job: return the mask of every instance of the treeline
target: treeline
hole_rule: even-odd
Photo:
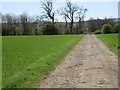
[[[93,33],[99,34],[104,33],[102,34],[113,33],[119,33],[120,27],[120,22],[118,21],[112,20],[114,19],[110,19],[104,18],[106,19],[101,19],[97,18],[99,19],[91,19],[87,21],[88,25],[88,28],[90,32],[95,32]]]
[[[41,2],[42,9],[44,10],[43,15],[36,17],[38,18],[33,18],[28,16],[27,13],[24,13],[18,16],[11,15],[9,14],[1,15],[2,21],[2,35],[45,35],[62,34],[78,34],[83,33],[83,21],[85,14],[87,10],[86,8],[80,7],[79,6],[74,4],[71,2],[70,1],[66,2],[66,6],[65,7],[61,7],[59,10],[55,11],[53,11],[53,3],[52,1],[48,1],[46,2]],[[64,22],[57,22],[55,16],[57,15],[61,16],[64,20]],[[74,22],[77,17],[79,23],[76,25],[74,25]]]
[[[101,29],[94,31],[95,34],[103,34],[116,33],[120,33],[120,23],[117,23],[112,25],[110,24],[104,24]]]
[[[84,18],[86,13],[88,9],[84,8],[72,3],[73,2],[69,2],[71,1],[66,2],[66,6],[65,7],[61,7],[59,10],[53,11],[54,10],[53,3],[52,1],[48,1],[46,2],[41,2],[41,9],[43,9],[43,14],[42,12],[41,16],[33,17],[28,16],[27,13],[24,13],[18,16],[13,15],[9,14],[3,14],[1,15],[2,25],[2,34],[3,36],[12,35],[50,35],[73,34],[81,34],[89,32],[100,33],[102,33],[103,30],[102,29],[104,24],[110,24],[113,28],[117,24],[110,19],[104,18],[106,19],[91,19],[87,21],[84,21]],[[58,15],[62,17],[62,20],[64,20],[64,22],[58,22],[56,16],[58,16]]]
[[[35,19],[33,22],[32,18],[28,17],[26,13],[21,14],[23,15],[17,16],[13,16],[9,14],[3,15],[2,16],[2,35],[32,35],[36,26],[35,23]]]

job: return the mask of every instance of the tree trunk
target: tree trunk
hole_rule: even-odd
[[[71,33],[72,35],[73,33],[73,21],[72,19],[70,27]]]

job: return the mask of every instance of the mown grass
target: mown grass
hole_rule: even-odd
[[[104,42],[110,49],[118,55],[118,51],[120,51],[120,48],[118,47],[120,47],[118,43],[118,34],[98,34],[100,35],[95,35]]]
[[[2,80],[3,88],[30,88],[34,87],[35,83],[39,82],[47,73],[58,65],[64,57],[77,42],[81,39],[83,35],[53,35],[49,36],[45,35],[47,36],[3,36],[3,40],[2,45],[3,46],[2,51]]]

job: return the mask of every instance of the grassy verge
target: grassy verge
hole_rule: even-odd
[[[2,46],[3,46],[2,51],[3,52],[2,55],[3,60],[2,63],[2,68],[3,88],[30,88],[34,87],[34,84],[42,79],[47,73],[48,72],[57,66],[74,45],[81,39],[83,35],[53,35],[50,36],[4,36]]]
[[[119,45],[118,42],[118,34],[98,34],[100,35],[95,35],[104,42],[110,49],[118,55],[118,51],[120,51]]]

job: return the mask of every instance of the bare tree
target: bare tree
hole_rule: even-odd
[[[78,25],[80,31],[82,27],[82,23],[85,16],[85,14],[87,11],[86,7],[85,10],[82,6],[80,9],[79,7],[78,14],[78,18],[79,22],[78,20],[79,24]]]
[[[47,2],[42,2],[42,8],[44,9],[44,13],[43,17],[48,18],[49,17],[52,21],[54,24],[54,19],[55,13],[53,11],[53,2],[51,1],[45,1]]]
[[[27,28],[28,18],[27,13],[24,12],[22,15],[20,15],[21,26],[23,30],[23,35],[27,35]]]
[[[71,4],[73,3],[69,1],[67,2],[66,3],[66,7],[64,8],[60,11],[61,15],[63,15],[65,17],[65,21],[66,20],[69,19],[70,23],[70,33],[73,33],[73,26],[75,13],[78,11],[78,6],[74,4]],[[67,19],[66,19],[66,18],[67,18]]]

